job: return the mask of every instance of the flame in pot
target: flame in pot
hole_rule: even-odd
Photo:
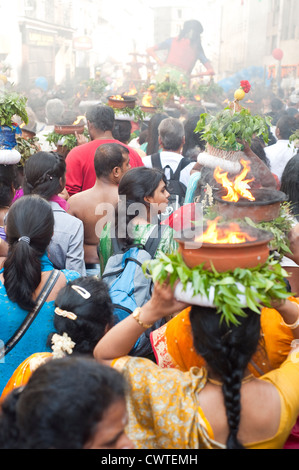
[[[82,121],[84,122],[85,118],[84,116],[78,116],[76,120],[74,121],[73,125],[77,125],[80,124],[81,120]]]
[[[222,227],[217,227],[217,224],[221,217],[217,217],[214,221],[208,221],[208,227],[206,231],[200,236],[195,239],[195,242],[214,244],[239,244],[258,240],[254,237],[250,236],[247,232],[243,232],[239,225],[234,222],[230,223],[228,226]]]
[[[234,202],[238,202],[241,196],[242,197],[251,201],[255,201],[255,198],[252,194],[248,188],[248,184],[255,180],[251,179],[245,180],[247,175],[250,171],[250,166],[248,161],[242,160],[240,162],[243,168],[242,172],[232,181],[228,179],[228,172],[224,172],[221,168],[217,167],[214,172],[214,177],[217,182],[221,184],[223,188],[227,189],[227,195],[222,198],[225,201]]]
[[[115,95],[110,97],[111,99],[120,101],[124,101],[124,98],[120,95]]]
[[[150,93],[146,93],[143,98],[142,101],[142,106],[147,107],[153,107],[153,104],[152,106],[151,102],[153,98],[151,94]]]
[[[125,96],[134,96],[138,93],[136,88],[134,84],[131,84],[130,87],[129,91],[124,93]]]

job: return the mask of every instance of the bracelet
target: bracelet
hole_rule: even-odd
[[[299,327],[299,315],[298,313],[298,317],[296,321],[291,325],[286,324],[284,321],[285,320],[282,320],[282,324],[287,327],[291,329],[292,330],[297,329],[295,328]],[[299,304],[298,304],[294,302],[291,302],[296,305],[299,310]]]
[[[133,318],[136,320],[139,325],[145,329],[151,328],[152,327],[154,323],[150,324],[146,324],[141,321],[139,317],[142,311],[140,307],[137,307],[132,314]]]

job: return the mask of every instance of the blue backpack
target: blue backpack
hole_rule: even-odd
[[[155,225],[145,245],[133,245],[126,250],[121,250],[115,238],[112,238],[112,244],[114,249],[114,253],[108,260],[102,278],[108,286],[114,310],[113,312],[116,324],[132,313],[138,307],[142,307],[151,297],[153,287],[153,283],[151,279],[145,276],[142,267],[143,263],[154,258],[162,235],[162,231],[167,227],[159,225]],[[153,326],[140,336],[130,354],[136,356],[146,356],[153,352],[150,342],[150,332],[158,328],[165,323],[164,318],[153,325]]]

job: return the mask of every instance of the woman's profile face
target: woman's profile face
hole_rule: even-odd
[[[153,204],[158,205],[158,213],[163,213],[165,212],[168,205],[168,201],[170,194],[167,190],[166,183],[162,180],[161,180],[158,186],[155,191],[154,190],[153,196],[149,196],[145,198],[145,201],[153,205]]]

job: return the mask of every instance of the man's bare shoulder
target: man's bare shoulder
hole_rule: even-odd
[[[92,189],[88,189],[79,193],[77,193],[71,196],[68,200],[69,208],[68,212],[71,213],[75,214],[80,210],[88,205],[92,205],[93,198],[92,200],[93,193]]]
[[[68,201],[69,205],[69,212],[77,216],[80,212],[90,208],[95,208],[98,204],[103,203],[110,203],[114,205],[118,202],[118,193],[117,186],[112,185],[108,188],[103,188],[99,186],[95,186],[89,189],[71,196]]]

